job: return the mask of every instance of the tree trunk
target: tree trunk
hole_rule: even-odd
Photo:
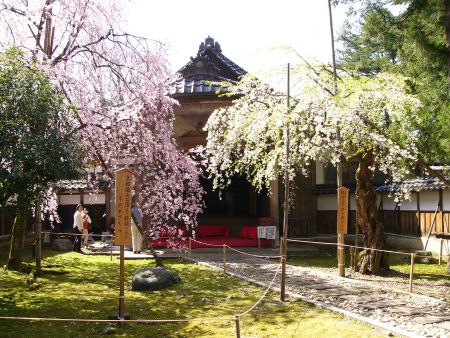
[[[17,210],[17,214],[13,225],[9,256],[7,264],[7,269],[12,270],[18,271],[20,269],[23,259],[23,251],[25,234],[26,228],[27,212],[27,208],[19,204]]]
[[[362,156],[359,161],[359,166],[356,175],[356,201],[357,211],[356,215],[357,226],[359,226],[364,236],[364,244],[367,249],[360,265],[359,272],[365,274],[376,274],[380,272],[381,268],[387,266],[384,253],[376,251],[370,250],[371,248],[376,249],[384,249],[384,227],[380,217],[377,205],[377,196],[373,184],[373,170],[371,169],[374,163],[374,158],[373,151],[370,150]]]

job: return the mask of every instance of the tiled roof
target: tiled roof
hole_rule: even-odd
[[[191,57],[191,61],[179,70],[180,79],[176,81],[170,94],[175,95],[180,95],[185,94],[190,95],[194,93],[215,93],[218,89],[222,93],[227,92],[227,87],[219,87],[219,83],[225,81],[235,83],[243,75],[247,73],[245,70],[223,55],[222,50],[218,42],[208,36],[205,41],[201,43],[196,57]]]
[[[406,180],[398,184],[391,184],[382,186],[377,188],[377,192],[389,192],[398,191],[405,188],[409,191],[419,192],[422,191],[435,190],[446,189],[450,189],[450,187],[445,184],[437,178],[433,177],[426,178],[420,178],[416,179]]]
[[[55,188],[63,190],[77,190],[81,189],[86,190],[97,188],[104,189],[106,186],[106,182],[103,180],[94,181],[80,180],[59,180],[61,181],[57,181],[54,185]]]
[[[213,76],[206,74],[197,74],[195,75],[180,78],[180,80],[176,82],[172,91],[171,90],[171,94],[180,94],[203,93],[214,93],[220,89],[220,92],[223,93],[227,92],[227,87],[221,87],[220,84],[221,82],[226,81],[230,82],[229,79],[222,78],[218,76]]]

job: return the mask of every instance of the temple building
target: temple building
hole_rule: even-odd
[[[185,150],[206,144],[206,133],[203,129],[209,117],[215,109],[231,105],[234,98],[221,95],[227,91],[226,87],[220,86],[221,82],[235,83],[247,72],[224,55],[218,42],[209,36],[200,44],[197,54],[183,67],[178,72],[180,76],[173,89],[171,96],[179,102],[179,106],[175,106],[175,115],[174,128],[175,136],[180,147]],[[221,224],[230,226],[231,232],[238,232],[243,225],[252,226],[276,222],[279,216],[278,203],[270,200],[265,192],[258,193],[243,177],[236,176],[229,187],[222,194],[222,198],[219,197],[219,193],[212,190],[212,184],[210,180],[202,177],[202,184],[206,192],[205,197],[205,210],[199,218],[199,225],[216,225]]]

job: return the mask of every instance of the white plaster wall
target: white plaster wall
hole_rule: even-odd
[[[414,191],[412,194],[411,192],[410,198],[409,200],[405,200],[401,201],[401,203],[400,210],[409,211],[416,211],[417,209],[417,199],[416,194]]]
[[[320,162],[316,162],[315,170],[316,172],[316,184],[324,184],[324,164]]]
[[[334,194],[327,195],[318,195],[317,198],[317,204],[318,210],[337,210],[337,196],[338,195]]]
[[[75,205],[80,203],[80,195],[78,194],[74,194],[72,195],[60,195],[59,198],[59,204],[62,205]]]
[[[450,191],[448,188],[447,190],[443,190],[443,210],[446,211],[450,211]]]
[[[439,200],[439,193],[436,189],[436,191],[424,191],[420,192],[420,207],[421,211],[435,211]]]
[[[85,194],[84,197],[84,204],[105,204],[105,194]]]
[[[396,202],[394,201],[394,197],[389,197],[389,194],[387,193],[383,193],[383,210],[395,210]]]

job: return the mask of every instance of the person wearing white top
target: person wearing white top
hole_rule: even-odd
[[[76,212],[74,214],[73,233],[75,234],[74,245],[74,251],[79,252],[81,252],[81,236],[83,228],[83,218],[82,213],[83,209],[83,205],[79,204],[76,208]]]

